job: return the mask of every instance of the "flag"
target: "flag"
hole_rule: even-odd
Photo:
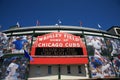
[[[58,22],[60,25],[62,23],[59,19]]]
[[[19,22],[16,23],[17,27],[21,27],[20,26]]]
[[[82,22],[80,20],[80,27],[82,27]]]
[[[33,60],[32,56],[30,56],[28,52],[25,50],[24,51],[24,56],[30,60]]]
[[[103,28],[99,25],[98,23],[98,27],[101,28]]]
[[[55,24],[55,26],[58,26],[58,24]]]
[[[40,26],[40,23],[38,19],[36,22],[36,26]]]

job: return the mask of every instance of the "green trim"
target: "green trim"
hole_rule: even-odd
[[[61,79],[61,67],[59,63],[58,68],[58,79]]]
[[[91,74],[90,65],[89,61],[90,62],[88,51],[88,47],[86,41],[86,40],[85,36],[87,35],[84,35],[84,31],[82,31],[82,33],[84,36],[82,37],[84,37],[84,41],[86,46],[87,52],[88,57],[87,57],[89,62],[88,63],[87,65],[89,78],[92,78]]]

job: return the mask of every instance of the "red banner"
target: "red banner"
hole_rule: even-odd
[[[88,58],[86,57],[82,58],[84,57],[78,58],[79,57],[72,58],[74,57],[70,58],[72,57],[62,57],[54,58],[56,57],[50,58],[51,57],[46,58],[42,57],[35,57],[33,61],[30,62],[30,64],[43,64],[41,65],[45,64],[43,65],[47,64],[51,64],[49,65],[53,64],[51,65],[60,64],[88,64]]]

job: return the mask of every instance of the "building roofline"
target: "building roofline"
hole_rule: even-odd
[[[24,30],[40,30],[38,29],[42,30],[46,29],[44,30],[51,30],[56,29],[59,30],[57,29],[64,30],[62,29],[67,30],[82,30],[93,31],[97,32],[96,31],[106,32],[106,31],[93,28],[85,27],[75,26],[71,26],[59,25],[55,26],[57,25],[46,26],[48,25],[44,26],[37,26],[23,27],[15,28],[2,31],[5,32],[17,31]]]
[[[109,31],[114,28],[120,28],[120,26],[113,26],[108,29],[105,31]]]

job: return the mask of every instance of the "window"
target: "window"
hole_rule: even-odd
[[[70,66],[67,66],[67,73],[70,74],[71,74],[71,70]]]
[[[81,66],[79,64],[78,68],[78,72],[79,74],[82,73]]]
[[[51,74],[52,72],[51,68],[53,67],[49,66],[48,67],[48,74]]]
[[[36,73],[36,75],[40,75],[40,66],[37,66]]]

